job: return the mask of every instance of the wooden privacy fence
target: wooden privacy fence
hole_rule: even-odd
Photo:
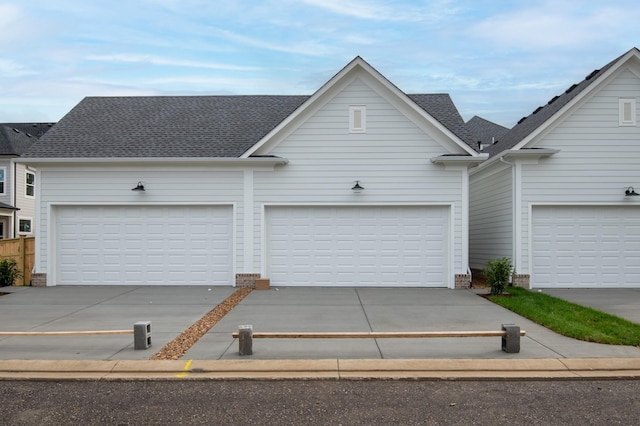
[[[30,285],[32,272],[35,262],[35,237],[29,237],[21,236],[18,238],[0,240],[0,261],[4,259],[12,259],[16,262],[18,270],[22,273],[22,277],[16,280],[15,285],[18,286]]]

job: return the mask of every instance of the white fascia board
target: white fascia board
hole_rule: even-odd
[[[132,157],[88,158],[24,158],[16,159],[17,163],[32,165],[65,165],[63,164],[76,165],[105,164],[135,164],[156,165],[154,164],[206,165],[226,167],[272,167],[278,165],[287,165],[288,159],[280,157],[222,158],[198,157],[156,157],[148,158]]]
[[[511,149],[519,149],[527,145],[548,129],[577,104],[579,103],[607,81],[611,75],[615,73],[626,63],[633,58],[640,61],[640,50],[633,48],[606,71],[574,98],[538,127]]]
[[[431,162],[435,164],[456,165],[466,165],[470,166],[478,164],[483,162],[487,160],[489,156],[487,153],[478,154],[477,152],[475,156],[463,155],[443,155],[431,158]]]
[[[510,159],[529,159],[533,158],[536,159],[551,156],[561,151],[557,149],[543,148],[538,149],[536,148],[523,148],[521,149],[512,149],[505,151],[503,157],[505,160]]]
[[[470,175],[473,175],[497,162],[501,161],[501,159],[505,160],[510,159],[539,159],[545,157],[551,156],[561,151],[560,150],[547,148],[527,148],[517,149],[513,148],[508,150],[503,151],[499,154],[492,157],[489,160],[470,170]]]

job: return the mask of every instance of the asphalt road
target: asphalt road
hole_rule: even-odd
[[[0,425],[185,425],[196,424],[219,425],[371,425],[390,424],[413,425],[423,424],[470,425],[522,424],[533,425],[628,425],[637,424],[640,413],[640,380],[611,380],[607,381],[136,381],[130,382],[80,381],[56,382],[0,381]]]

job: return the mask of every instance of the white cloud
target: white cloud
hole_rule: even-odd
[[[15,23],[20,20],[23,15],[22,11],[18,5],[12,4],[0,4],[0,29],[3,33],[7,28]]]
[[[18,76],[23,76],[33,74],[36,72],[30,70],[23,65],[15,61],[2,59],[0,57],[0,76],[6,77],[7,76],[13,77]]]
[[[329,11],[336,14],[347,16],[359,19],[396,22],[415,22],[427,20],[432,21],[438,21],[454,12],[457,9],[450,0],[440,0],[428,2],[409,2],[409,3],[401,1],[380,3],[376,1],[364,0],[302,0],[302,3]]]
[[[612,34],[621,34],[635,28],[637,32],[637,22],[630,16],[638,16],[638,6],[630,6],[637,11],[633,12],[625,6],[605,6],[601,8],[585,8],[583,4],[565,4],[554,1],[550,3],[544,2],[532,7],[523,8],[492,16],[471,27],[470,34],[474,37],[490,41],[496,46],[516,47],[524,49],[549,49],[570,48],[578,46],[586,46],[592,42],[598,42],[603,40],[603,34],[607,34],[606,38],[610,38]]]
[[[155,65],[178,67],[199,68],[235,71],[259,71],[260,67],[250,67],[227,64],[214,63],[210,62],[202,62],[159,57],[160,56],[133,54],[108,54],[103,55],[88,55],[85,59],[92,61],[96,61],[120,63],[145,63]]]

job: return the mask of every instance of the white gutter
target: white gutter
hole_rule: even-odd
[[[488,167],[498,161],[508,164],[505,160],[510,159],[540,158],[551,156],[561,151],[557,149],[545,148],[536,149],[538,148],[522,148],[524,149],[508,150],[502,151],[497,155],[492,157],[487,161],[481,164],[477,167],[469,171],[471,176],[486,167]]]
[[[111,164],[115,163],[120,164],[194,164],[218,166],[248,166],[269,167],[288,164],[288,159],[280,157],[251,157],[247,158],[227,157],[132,157],[98,157],[94,158],[90,157],[66,158],[23,158],[16,159],[17,163],[36,165],[39,164],[52,164],[56,165],[65,164]]]
[[[431,162],[435,164],[456,165],[473,165],[477,164],[482,163],[487,160],[489,156],[487,153],[483,153],[476,156],[458,155],[443,155],[431,158]]]

